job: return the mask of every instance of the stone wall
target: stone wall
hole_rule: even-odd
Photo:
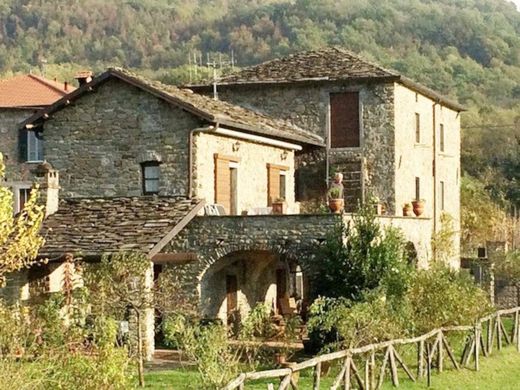
[[[356,166],[356,177],[365,182],[358,187],[362,187],[365,193],[370,193],[380,198],[390,213],[395,211],[394,179],[393,175],[395,162],[394,143],[394,113],[393,84],[360,84],[354,85],[344,82],[334,83],[311,83],[286,85],[236,86],[219,86],[219,96],[234,103],[262,111],[276,117],[288,120],[327,139],[329,124],[329,93],[347,90],[358,90],[360,95],[361,118],[360,116],[362,138],[360,148],[346,148],[331,150],[330,156],[331,170],[341,170],[349,176],[348,166]],[[321,169],[313,169],[323,175],[321,179],[315,176],[301,174],[303,182],[297,183],[304,193],[315,195],[319,192],[312,189],[318,185],[323,192],[323,183],[327,180],[323,163]],[[357,176],[357,168],[361,163],[366,173]],[[348,206],[357,206],[357,200],[349,199]],[[305,156],[300,156],[299,161],[306,162]],[[345,185],[357,185],[353,182],[346,181]],[[318,166],[314,163],[314,168]]]
[[[6,181],[10,182],[27,181],[31,179],[30,169],[35,164],[29,164],[25,163],[25,159],[21,159],[19,148],[19,133],[20,123],[32,115],[34,112],[33,110],[11,109],[6,109],[0,108],[0,152],[4,157],[4,162],[6,166]]]
[[[188,145],[189,131],[201,125],[196,117],[157,98],[152,95],[118,80],[111,80],[84,96],[72,105],[57,112],[45,124],[45,154],[47,159],[60,173],[60,184],[62,188],[62,196],[138,196],[142,194],[142,182],[141,163],[149,161],[161,161],[160,195],[186,195],[188,190]]]
[[[436,216],[437,232],[441,229],[441,215],[444,211],[453,217],[455,234],[454,241],[456,252],[453,257],[452,265],[458,267],[457,260],[460,255],[459,251],[460,241],[460,114],[452,110],[437,104],[431,99],[419,94],[399,84],[395,84],[395,113],[396,155],[395,178],[396,202],[398,209],[415,198],[415,178],[420,177],[420,195],[425,201],[425,216],[430,217]],[[420,115],[420,143],[416,142],[415,132],[416,128],[415,117],[416,112]],[[444,151],[441,151],[440,128],[441,123],[444,127]],[[435,176],[432,174],[434,158],[436,162],[436,169]],[[441,182],[444,183],[444,208],[443,204]],[[436,146],[434,157],[434,125]],[[434,199],[434,186],[436,186],[436,199]]]
[[[277,147],[241,140],[226,137],[208,133],[197,133],[194,140],[194,170],[193,174],[195,197],[205,199],[207,203],[215,203],[215,169],[213,157],[215,153],[239,159],[237,170],[238,180],[237,191],[238,215],[252,208],[267,207],[268,193],[268,177],[267,164],[273,164],[287,167],[286,176],[286,201],[288,205],[288,212],[297,213],[300,207],[295,203],[294,188],[294,152]]]

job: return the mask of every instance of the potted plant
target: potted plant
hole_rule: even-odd
[[[275,214],[286,214],[287,209],[287,205],[284,198],[276,198],[272,203],[272,213]]]
[[[414,215],[412,203],[408,202],[403,205],[403,216],[412,216]]]
[[[343,211],[344,205],[344,200],[341,196],[341,189],[339,188],[334,187],[329,190],[328,194],[329,200],[329,207],[332,213],[340,213]]]
[[[416,216],[421,216],[424,212],[425,200],[423,199],[417,199],[412,201],[413,211]]]

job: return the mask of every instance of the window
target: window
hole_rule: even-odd
[[[445,211],[445,183],[444,181],[440,181],[440,202],[441,210]]]
[[[332,148],[353,147],[360,147],[360,131],[359,108],[359,92],[343,92],[341,93],[330,93],[330,145]]]
[[[421,178],[417,177],[415,179],[415,198],[416,200],[420,200],[421,199],[420,194],[421,196],[420,187],[420,179]]]
[[[144,195],[150,195],[159,193],[159,187],[160,171],[159,162],[154,161],[150,162],[142,163],[142,169],[143,191]]]
[[[15,212],[17,213],[23,210],[25,203],[29,200],[31,192],[31,188],[20,188],[18,191],[18,203],[16,208],[15,206]]]
[[[268,206],[271,206],[273,202],[279,199],[286,199],[287,193],[287,181],[286,183],[288,167],[272,164],[267,164],[268,184],[267,192],[268,196],[267,202]]]
[[[26,138],[25,142],[26,146],[26,162],[39,162],[43,161],[43,133],[40,131],[26,131]]]
[[[420,119],[420,115],[421,114],[417,113],[415,115],[415,141],[416,143],[420,143],[421,141],[421,136]]]
[[[226,156],[216,153],[218,154],[214,154],[215,172],[215,203],[223,206],[227,214],[232,215],[238,214],[238,178],[239,158],[231,156]]]
[[[445,141],[444,136],[445,138],[444,125],[442,124],[440,124],[440,132],[439,137],[440,147],[440,151],[443,152],[445,151]]]

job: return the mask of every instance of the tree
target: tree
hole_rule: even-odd
[[[136,327],[137,347],[136,356],[138,363],[139,384],[144,388],[144,360],[142,323],[147,313],[153,306],[151,264],[149,259],[137,252],[122,252],[109,255],[104,255],[97,266],[89,272],[85,272],[85,283],[90,292],[93,314],[102,318],[108,317],[122,318],[129,311],[130,316],[135,315]]]
[[[4,286],[6,281],[6,275],[10,273],[29,267],[36,263],[44,261],[37,259],[38,252],[44,243],[44,239],[40,234],[41,225],[45,215],[43,206],[38,203],[39,194],[37,185],[35,185],[28,200],[25,204],[23,209],[16,215],[14,215],[13,204],[13,193],[9,188],[0,186],[0,286]],[[0,182],[3,181],[5,173],[5,167],[2,154],[0,152]]]

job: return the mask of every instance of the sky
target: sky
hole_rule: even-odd
[[[517,9],[519,9],[520,11],[520,0],[511,0],[511,2],[515,3],[517,7]]]

